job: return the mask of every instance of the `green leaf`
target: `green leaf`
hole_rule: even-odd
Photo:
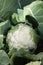
[[[23,9],[17,9],[17,13],[13,13],[13,15],[12,15],[12,22],[13,24],[17,24],[17,23],[28,23],[30,26],[31,24],[28,22],[28,20],[27,20],[24,18],[24,12]],[[33,19],[31,21],[33,21]],[[30,18],[30,17],[29,17]],[[30,20],[29,21],[30,21]],[[36,21],[36,20],[35,21]]]
[[[14,24],[21,22],[25,22],[23,11],[23,9],[17,9],[17,13],[13,13],[12,18],[13,25]]]
[[[16,62],[17,56],[18,58],[18,62],[19,62],[19,57],[22,58],[26,58],[24,56],[26,52],[22,49],[18,51],[14,51],[13,54],[11,52],[12,55],[10,59],[10,65],[14,65]],[[12,49],[12,51],[13,51],[13,50]],[[20,59],[20,61],[21,61],[21,60]],[[19,64],[19,63],[18,63],[18,64]]]
[[[23,57],[31,60],[36,61],[40,60],[41,61],[43,57],[43,52],[41,52],[37,54],[33,54],[25,51],[24,49],[20,49],[19,51],[13,49],[10,52],[11,54],[8,55],[11,55],[11,59],[15,58],[15,57]],[[13,51],[14,51],[14,52]],[[13,52],[13,53],[12,53]]]
[[[8,65],[9,63],[9,58],[5,51],[1,50],[0,51],[0,65]]]
[[[0,19],[1,17],[7,19],[5,18],[9,18],[9,17],[13,12],[17,12],[17,8],[19,7],[18,2],[17,0],[0,0]]]
[[[41,64],[42,65],[43,65],[43,59],[42,57]]]
[[[33,61],[38,61],[40,60],[41,61],[43,57],[43,52],[41,52],[37,54],[30,54],[30,53],[25,51],[22,49],[18,50],[20,51],[16,51],[12,50],[11,53],[12,54],[10,60],[10,64],[12,65],[14,63],[13,60],[15,61],[15,58],[18,57],[25,58],[29,59]],[[12,52],[12,51],[14,51],[13,55]],[[36,62],[36,63],[37,63],[38,62]]]
[[[0,35],[0,49],[3,48],[4,44],[3,43],[4,36],[2,35]]]
[[[18,1],[20,8],[22,8],[27,5],[34,1],[35,0],[24,0],[26,1],[22,0],[18,0]]]
[[[8,29],[11,27],[10,21],[8,20],[5,21],[0,23],[0,34],[5,34],[5,33],[7,30]]]
[[[18,22],[19,22],[19,18],[17,13],[13,13],[12,18],[12,23],[15,24]]]
[[[24,18],[26,18],[27,21],[28,19],[28,24],[29,22],[32,26],[32,27],[37,29],[38,25],[38,23],[35,18],[29,15],[28,15]]]
[[[27,15],[31,15],[32,16],[39,22],[43,22],[43,1],[36,1],[31,4],[24,7],[24,17]]]
[[[41,24],[40,22],[38,28],[39,30],[41,38],[43,38],[43,22]]]
[[[43,1],[35,1],[29,5],[25,6],[24,9],[24,17],[25,19],[26,15],[29,15],[35,18],[39,25],[38,29],[39,29],[40,34],[43,38]],[[32,20],[32,22],[33,22],[33,21]]]
[[[25,21],[24,18],[23,9],[19,9],[17,10],[18,12],[19,22],[24,22]]]
[[[43,57],[43,52],[36,55],[34,54],[30,54],[22,50],[20,51],[17,52],[17,51],[14,52],[10,59],[10,64],[13,65],[15,60],[15,63],[16,63],[15,59],[16,60],[18,56],[18,60],[20,56],[20,58],[25,58],[29,59],[36,62],[30,63],[32,62],[28,63],[31,65],[32,64],[36,65],[35,64],[37,65],[37,63],[40,65],[41,63],[41,61]],[[39,62],[39,60],[40,60],[40,61]],[[43,65],[43,64],[42,63],[42,65]]]
[[[39,53],[35,55],[36,54],[32,54],[26,53],[25,56],[26,58],[37,61],[38,60],[42,60],[43,56],[43,52],[41,52]]]
[[[33,62],[28,63],[25,65],[41,65],[41,61],[35,61]]]

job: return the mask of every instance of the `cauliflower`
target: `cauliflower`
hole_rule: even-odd
[[[37,47],[38,40],[38,36],[33,28],[25,24],[21,24],[23,23],[19,24],[13,27],[12,28],[8,33],[7,35],[6,42],[8,43],[9,47],[13,47],[15,49],[20,50],[21,48],[27,51],[29,51],[31,49],[36,49]],[[35,39],[36,39],[36,40],[35,41]]]

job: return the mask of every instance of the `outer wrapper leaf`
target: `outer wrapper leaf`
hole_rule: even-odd
[[[43,1],[36,1],[32,3],[31,4],[24,7],[24,18],[26,15],[30,15],[34,17],[37,21],[41,23],[42,21],[43,23]]]
[[[14,24],[21,22],[25,22],[23,11],[23,9],[17,9],[17,13],[13,13],[12,18],[13,25]]]
[[[33,3],[24,7],[24,19],[26,15],[29,15],[33,17],[37,20],[37,22],[39,25],[38,30],[39,28],[40,35],[43,39],[43,1],[34,1]]]
[[[16,60],[18,56],[18,60],[20,56],[20,58],[25,58],[29,59],[33,61],[37,61],[35,62],[30,62],[29,65],[34,64],[32,65],[38,64],[36,65],[40,64],[39,65],[41,64],[41,61],[43,57],[43,52],[40,53],[36,55],[34,54],[30,54],[26,52],[23,50],[18,50],[20,51],[15,51],[11,57],[10,60],[10,64],[13,65],[15,60],[15,63],[16,63],[15,59]],[[19,63],[20,61],[17,62]],[[40,61],[39,62],[39,60],[40,60]],[[27,63],[27,65],[28,65],[28,64]]]

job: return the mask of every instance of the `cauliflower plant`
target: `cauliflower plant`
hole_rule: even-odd
[[[31,27],[25,24],[21,24],[23,23],[19,24],[11,28],[12,29],[8,32],[6,41],[11,49],[12,46],[14,49],[20,50],[21,48],[27,51],[29,51],[31,49],[36,49],[37,47],[38,39],[38,35],[37,35],[35,30]]]

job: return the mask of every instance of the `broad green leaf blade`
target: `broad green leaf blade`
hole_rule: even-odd
[[[0,19],[1,17],[7,19],[5,18],[9,18],[9,17],[13,12],[17,12],[17,8],[19,7],[18,0],[0,0]]]
[[[43,24],[43,1],[36,1],[32,3],[31,4],[24,7],[24,19],[26,15],[29,15],[33,17],[37,20],[38,25],[39,23],[39,28],[38,26],[40,34],[43,38],[43,26],[42,28]],[[32,20],[32,22],[33,22],[33,21]]]
[[[43,22],[43,1],[36,1],[31,4],[24,7],[24,17],[27,15],[31,15],[32,16],[39,22]]]
[[[2,35],[0,35],[0,49],[3,48],[4,44],[3,43],[4,36]]]
[[[0,34],[4,34],[11,26],[10,21],[8,20],[5,21],[0,23]]]
[[[5,51],[1,50],[0,51],[0,65],[8,65],[10,60],[9,59],[9,58]]]

